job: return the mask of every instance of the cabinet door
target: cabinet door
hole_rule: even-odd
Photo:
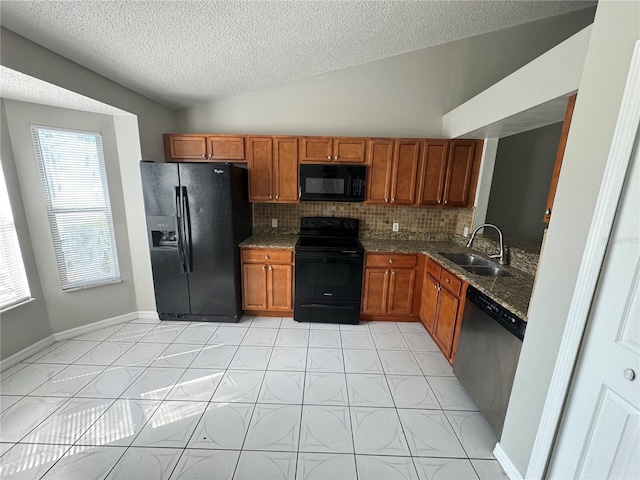
[[[385,314],[387,311],[387,302],[389,283],[389,270],[376,268],[366,268],[363,288],[362,311],[363,314]]]
[[[415,269],[395,269],[391,271],[390,278],[389,297],[387,311],[389,314],[404,315],[411,315],[412,311],[415,276]]]
[[[427,274],[424,278],[423,282],[421,304],[420,317],[425,327],[429,333],[433,333],[434,324],[437,311],[438,289],[439,283],[434,278]]]
[[[165,161],[169,162],[174,161],[186,160],[193,161],[207,161],[206,141],[206,137],[197,135],[183,135],[163,134],[165,154]]]
[[[414,203],[415,197],[416,183],[420,149],[420,141],[416,140],[396,140],[395,147],[391,185],[391,203],[398,205],[410,205]]]
[[[249,182],[249,198],[251,202],[263,202],[273,200],[272,186],[273,182],[272,175],[273,168],[272,151],[272,139],[269,137],[247,137],[247,143]]]
[[[315,163],[323,163],[332,162],[332,151],[333,153],[332,144],[332,138],[328,137],[302,137],[300,140],[300,162]]]
[[[362,138],[335,138],[333,141],[333,160],[338,163],[359,164],[365,163],[366,160],[365,153],[366,140]]]
[[[451,353],[456,321],[458,312],[459,300],[457,297],[445,289],[440,288],[439,292],[438,309],[437,318],[434,331],[434,338],[439,345],[445,356],[450,357]]]
[[[274,264],[267,267],[268,277],[268,310],[292,310],[292,265],[282,265]]]
[[[245,154],[245,140],[243,136],[221,135],[207,136],[207,152],[209,160],[232,161],[243,161],[246,159]]]
[[[263,310],[267,308],[267,266],[263,264],[242,264],[242,299],[243,309],[252,310]]]
[[[417,202],[418,205],[442,205],[445,180],[447,156],[449,141],[437,141],[427,140],[424,146],[421,161],[419,180],[419,188]]]
[[[391,171],[393,155],[393,145],[395,143],[391,140],[370,140],[369,147],[366,191],[367,189],[366,204],[387,204],[389,200],[389,196],[391,177]]]
[[[274,144],[273,173],[273,188],[276,202],[291,203],[299,202],[298,189],[299,184],[298,175],[298,142],[297,138],[281,138],[275,137],[273,140]]]
[[[447,173],[445,185],[445,191],[444,204],[450,206],[467,206],[469,199],[468,198],[473,168],[476,142],[473,140],[454,140],[451,143],[447,168]]]
[[[545,213],[543,219],[545,223],[549,223],[555,197],[556,190],[565,150],[570,127],[571,121],[576,100],[578,94],[574,94],[569,98],[566,111],[559,144],[558,148],[548,196]]]

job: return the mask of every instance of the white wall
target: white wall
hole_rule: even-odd
[[[571,301],[605,165],[612,139],[634,45],[640,37],[640,2],[601,0],[598,7],[583,70],[555,201],[537,281],[529,312],[529,321],[500,445],[521,473],[526,471]]]
[[[1,131],[0,142],[1,154],[0,158],[11,205],[12,212],[31,294],[33,300],[5,311],[0,316],[0,358],[4,359],[25,348],[49,336],[52,332],[30,236],[30,231],[27,224],[25,210],[22,203],[22,196],[12,150],[3,102],[0,99],[0,127]]]
[[[0,28],[0,63],[9,68],[127,111],[138,116],[140,142],[143,159],[161,161],[164,157],[161,134],[175,131],[175,115],[174,111],[85,68],[4,28]]]
[[[51,329],[54,333],[138,310],[130,245],[134,238],[129,237],[124,187],[126,183],[121,182],[121,165],[138,165],[139,145],[135,133],[116,139],[116,126],[111,116],[82,112],[20,102],[5,100],[6,118],[31,239],[51,325]],[[69,292],[62,292],[56,261],[51,233],[46,212],[44,195],[41,187],[37,161],[30,129],[31,124],[36,124],[98,132],[102,135],[107,177],[122,281],[118,283]],[[150,269],[135,274],[151,277]],[[146,234],[137,241],[146,244]],[[138,214],[132,216],[131,220],[141,221]],[[143,305],[149,306],[147,295],[143,299]],[[126,153],[131,158],[119,158]]]
[[[480,131],[484,132],[483,136],[500,137],[510,135],[563,120],[566,102],[559,102],[559,108],[555,104],[550,113],[553,118],[554,113],[558,117],[549,121],[547,112],[536,110],[537,106],[547,103],[573,92],[578,89],[591,32],[590,25],[520,69],[445,115],[443,119],[442,132],[443,136],[454,138]],[[514,116],[514,125],[507,120]]]
[[[179,132],[219,132],[338,135],[440,137],[443,115],[591,23],[594,10],[587,9],[569,14],[414,52],[327,74],[178,111],[177,119]]]

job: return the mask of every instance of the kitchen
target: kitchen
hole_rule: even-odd
[[[369,130],[363,127],[363,131],[359,132],[353,132],[354,134],[367,135],[373,135],[380,134],[373,127]],[[232,127],[231,130],[236,132],[241,131],[252,131],[254,132],[259,131],[254,128],[238,128],[236,125],[233,129]],[[297,134],[315,134],[313,133],[322,134],[327,134],[332,132],[317,130],[319,131],[299,132],[294,132]],[[146,136],[143,140],[149,144],[156,143],[159,141],[157,136],[154,138],[148,137],[151,139],[147,141]],[[206,131],[219,132],[220,128],[213,126],[213,128],[208,128],[205,130],[197,129],[201,131]],[[284,130],[279,127],[278,131],[284,133],[293,133],[293,130]],[[164,133],[172,131],[176,131],[170,127],[161,129]],[[194,131],[196,130],[195,126],[194,128],[183,127],[182,131]],[[392,135],[396,132],[390,131],[385,134],[388,135]],[[520,460],[519,459],[520,464],[521,466],[523,461],[526,466],[526,460]],[[412,134],[415,136],[420,136],[420,134],[416,132]],[[269,222],[271,218],[267,217],[265,223]],[[158,159],[162,154],[153,156]],[[141,199],[138,197],[136,200],[138,203]],[[270,133],[269,131],[263,130],[264,133]],[[549,249],[549,244],[547,244],[546,248]],[[157,150],[157,147],[153,147],[153,148]],[[3,53],[3,57],[5,57],[4,52]],[[402,136],[400,133],[398,136]],[[199,112],[194,112],[197,114]],[[273,132],[273,130],[270,131]]]

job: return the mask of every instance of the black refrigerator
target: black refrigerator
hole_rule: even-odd
[[[242,315],[241,299],[239,243],[251,235],[252,225],[251,205],[247,197],[247,170],[230,164],[198,163],[159,163],[142,161],[141,171],[147,227],[157,310],[161,320],[238,321]]]

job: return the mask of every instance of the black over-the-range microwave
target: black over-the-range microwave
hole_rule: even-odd
[[[364,202],[365,192],[366,166],[356,165],[300,164],[300,201]]]

